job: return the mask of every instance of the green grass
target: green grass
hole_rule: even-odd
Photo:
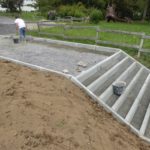
[[[150,34],[150,30],[149,26],[150,24],[148,23],[143,23],[137,22],[129,24],[127,23],[111,23],[113,22],[108,23],[103,21],[103,22],[100,23],[100,27],[103,29],[107,29],[122,30],[134,32],[144,32],[148,34]]]
[[[112,33],[108,32],[110,33],[103,33],[105,32],[99,34],[101,35],[99,39],[106,41],[109,41],[117,43],[124,43],[132,45],[132,44],[137,45],[140,43],[140,38],[135,36],[124,34],[116,34]]]
[[[56,27],[50,27],[52,28],[44,27],[40,28],[40,30],[41,32],[54,33],[62,34],[63,32],[63,28],[60,26]]]
[[[23,12],[18,15],[26,21],[35,21],[44,20],[44,17],[39,14],[41,13],[35,12]],[[19,14],[17,13],[4,12],[0,12],[0,16],[8,16],[6,17],[14,18],[15,20],[15,16]]]

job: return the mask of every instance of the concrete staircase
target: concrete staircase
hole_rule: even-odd
[[[110,110],[116,114],[128,125],[137,131],[139,135],[145,137],[145,138],[150,140],[150,84],[150,70],[145,67],[136,61],[125,53],[121,51],[120,51],[109,57],[103,61],[97,64],[91,68],[83,72],[79,75],[77,77],[78,81],[89,91],[94,95],[95,95],[97,99],[100,103],[104,103]],[[112,84],[117,81],[122,81],[126,82],[126,87],[122,95],[118,96],[113,93],[113,89]]]

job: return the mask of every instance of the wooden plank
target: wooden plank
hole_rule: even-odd
[[[83,21],[85,19],[83,18],[72,17],[72,20],[75,21]]]
[[[141,37],[139,48],[138,53],[138,57],[140,57],[140,52],[143,46],[144,40],[144,38],[142,38],[146,35],[145,34],[144,32],[143,35]]]
[[[53,25],[53,27],[62,26],[63,28],[64,24],[52,24],[42,23],[38,23],[39,26],[48,26],[52,27]]]
[[[39,34],[52,36],[59,36],[64,37],[64,34],[60,34],[52,33],[40,32],[39,33]]]
[[[59,18],[58,17],[57,22],[61,21],[64,22],[72,22],[73,20],[72,19],[68,19]]]
[[[143,36],[144,39],[150,39],[150,36],[148,35]]]
[[[132,45],[124,43],[117,43],[109,41],[96,40],[96,43],[101,44],[105,44],[109,45],[118,46],[125,47],[138,49],[139,47],[139,45]]]
[[[83,18],[71,17],[69,18],[57,18],[57,21],[69,21],[67,22],[76,21],[84,21],[84,18],[82,17]]]
[[[105,29],[100,29],[97,31],[102,32],[109,32],[121,34],[126,34],[133,35],[142,36],[143,35],[142,31],[141,33],[137,32],[132,32],[119,30],[115,30]]]
[[[38,22],[32,21],[25,21],[26,24],[31,24],[29,23],[33,24],[31,23],[38,24]]]
[[[95,26],[71,26],[67,25],[69,26],[65,26],[65,29],[89,29],[87,28],[97,29],[97,27]]]
[[[150,49],[145,49],[143,48],[139,51],[142,52],[150,53]]]
[[[64,38],[67,39],[72,39],[85,40],[96,40],[96,37],[88,37],[74,36],[68,36],[64,35]]]

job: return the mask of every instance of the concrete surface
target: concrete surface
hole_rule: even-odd
[[[0,16],[0,35],[12,34],[16,32],[16,30],[14,22],[15,18],[11,18],[5,17]]]
[[[14,44],[12,39],[8,38],[1,37],[0,40],[0,55],[7,57],[8,57],[22,61],[36,65],[42,66],[47,68],[56,70],[61,72],[65,69],[66,69],[70,72],[69,73],[73,75],[77,75],[82,71],[87,69],[99,62],[105,59],[107,56],[96,53],[96,54],[89,51],[85,52],[81,49],[74,49],[70,47],[64,46],[54,45],[48,44],[32,43],[28,42],[24,43],[24,42],[18,44]],[[77,65],[79,61],[84,61],[87,65],[87,67],[81,67]]]

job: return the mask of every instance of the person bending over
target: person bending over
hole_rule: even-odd
[[[16,30],[19,32],[20,40],[20,41],[25,40],[26,32],[26,26],[25,21],[17,16],[14,18],[16,18],[15,21],[16,26]]]

